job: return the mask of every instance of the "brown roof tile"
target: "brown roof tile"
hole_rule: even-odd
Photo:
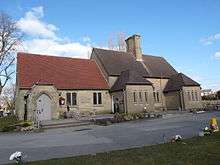
[[[148,70],[150,77],[159,77],[168,78],[175,74],[177,74],[177,71],[162,57],[147,55],[143,55],[142,58],[144,63]]]
[[[125,89],[126,85],[151,85],[153,84],[149,81],[145,79],[138,73],[132,70],[125,70],[127,71],[123,71],[116,81],[112,87],[110,91],[112,92],[121,90]]]
[[[50,56],[44,55],[40,55],[25,53],[18,53],[17,60],[17,82],[20,88],[31,88],[35,83],[42,84],[52,84],[58,89],[107,89],[109,88],[107,83],[103,77],[97,65],[94,60],[84,59],[80,59],[64,57]]]
[[[97,56],[103,65],[109,76],[110,75],[115,75],[119,76],[120,75],[122,71],[129,70],[133,70],[137,72],[143,76],[144,77],[153,77],[158,78],[162,77],[164,78],[168,78],[172,75],[177,74],[177,72],[165,59],[161,57],[148,55],[142,55],[143,61],[144,62],[136,61],[134,55],[130,54],[130,53],[117,51],[94,48],[93,51]]]
[[[146,77],[149,75],[148,73],[141,62],[135,60],[135,57],[131,54],[124,52],[109,50],[94,48],[93,49],[93,53],[95,53],[101,62],[102,64],[109,76],[119,76],[123,70],[124,71],[129,70],[133,70],[137,72],[141,75],[145,77]]]
[[[182,73],[177,73],[179,74],[172,75],[167,84],[164,90],[164,92],[177,91],[181,89],[182,89],[183,86],[200,86],[200,84],[188,77]]]

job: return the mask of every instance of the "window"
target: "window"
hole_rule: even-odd
[[[76,98],[77,94],[76,93],[72,93],[72,105],[77,105],[77,101]]]
[[[189,90],[187,93],[188,97],[188,101],[191,101],[190,92]]]
[[[98,93],[98,104],[102,104],[102,97],[101,93]]]
[[[97,92],[99,93],[93,93],[93,103],[94,105],[101,104],[102,104],[102,96],[101,92]]]
[[[136,102],[137,101],[136,98],[136,92],[133,92],[133,101]]]
[[[154,100],[156,103],[156,92],[155,91],[153,92]]]
[[[198,95],[196,90],[195,93],[195,101],[198,101]]]
[[[66,93],[67,106],[68,105],[77,105],[77,93]]]
[[[157,94],[157,102],[160,102],[159,93],[160,92],[155,93]]]
[[[145,96],[145,101],[148,102],[148,92],[144,92]]]
[[[142,92],[139,92],[139,99],[141,103],[142,101]]]
[[[194,92],[192,91],[191,93],[192,97],[192,101],[196,100],[194,98]]]
[[[160,97],[159,92],[155,92],[155,90],[153,93],[155,102],[160,102]]]

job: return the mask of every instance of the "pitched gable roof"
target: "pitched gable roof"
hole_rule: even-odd
[[[180,90],[183,86],[200,86],[200,84],[188,77],[182,73],[177,73],[179,74],[176,74],[172,76],[171,77],[168,82],[164,90],[164,92],[176,91]]]
[[[40,55],[25,53],[18,53],[17,60],[17,81],[19,88],[31,88],[35,83],[42,84],[52,84],[58,89],[107,89],[109,88],[107,83],[103,77],[102,74],[94,60],[84,59],[80,59],[64,57],[50,56],[44,55]]]
[[[155,56],[147,55],[142,55],[143,61],[136,61],[134,55],[130,54],[130,53],[117,51],[100,49],[96,48],[93,48],[93,51],[101,62],[102,64],[109,76],[114,76],[114,75],[118,76],[120,75],[122,71],[129,70],[133,70],[139,73],[144,77],[156,77],[160,78],[161,77],[168,78],[172,75],[177,73],[176,71],[164,58]]]
[[[145,79],[139,74],[136,72],[132,70],[125,70],[127,71],[123,71],[114,84],[111,89],[111,92],[118,91],[124,89],[125,89],[126,85],[152,85],[152,83]]]
[[[146,77],[148,76],[148,73],[144,67],[140,62],[135,60],[135,57],[131,54],[124,52],[109,50],[100,49],[96,48],[93,48],[93,53],[95,53],[97,57],[100,61],[105,69],[109,76],[118,76],[120,75],[122,71],[129,70],[133,70],[137,72],[143,76]]]
[[[161,77],[168,78],[175,74],[177,74],[177,71],[162,57],[155,56],[149,55],[143,55],[142,57],[143,61],[147,68],[150,76],[153,77]]]

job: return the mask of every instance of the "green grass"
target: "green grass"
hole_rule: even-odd
[[[196,165],[220,165],[220,133],[216,133],[212,135],[207,137],[198,137],[186,140],[184,142],[163,144],[145,147],[118,151],[114,151],[107,153],[102,153],[94,155],[80,156],[69,158],[58,159],[54,159],[43,161],[38,161],[27,163],[33,165]]]

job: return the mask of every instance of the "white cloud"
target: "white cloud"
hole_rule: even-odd
[[[31,53],[42,54],[67,56],[71,57],[84,58],[89,58],[89,56],[91,52],[91,46],[89,45],[83,45],[77,42],[62,42],[49,39],[34,39],[32,40],[27,40],[23,42],[23,51],[25,51]]]
[[[26,34],[28,35],[28,39],[24,40],[21,49],[20,47],[20,51],[23,51],[31,53],[55,55],[66,56],[82,58],[88,58],[88,57],[91,52],[91,48],[90,44],[91,40],[89,37],[82,37],[82,40],[84,44],[82,44],[78,42],[71,41],[69,38],[67,41],[66,37],[62,37],[62,38],[57,36],[58,27],[52,24],[47,23],[42,21],[42,19],[44,15],[44,11],[42,6],[38,7],[36,7],[25,13],[25,16],[19,19],[17,25],[18,23],[18,28]]]
[[[209,36],[201,39],[200,41],[206,45],[210,45],[213,44],[214,41],[220,40],[220,33],[215,33],[217,34],[211,35]]]
[[[215,58],[220,59],[220,52],[216,52],[214,56]]]
[[[25,34],[30,35],[36,37],[46,38],[50,38],[57,39],[56,32],[59,29],[54,25],[45,23],[40,20],[44,15],[43,8],[41,5],[40,7],[32,8],[30,11],[26,12],[25,16],[19,19],[17,23],[19,30],[20,28]]]

